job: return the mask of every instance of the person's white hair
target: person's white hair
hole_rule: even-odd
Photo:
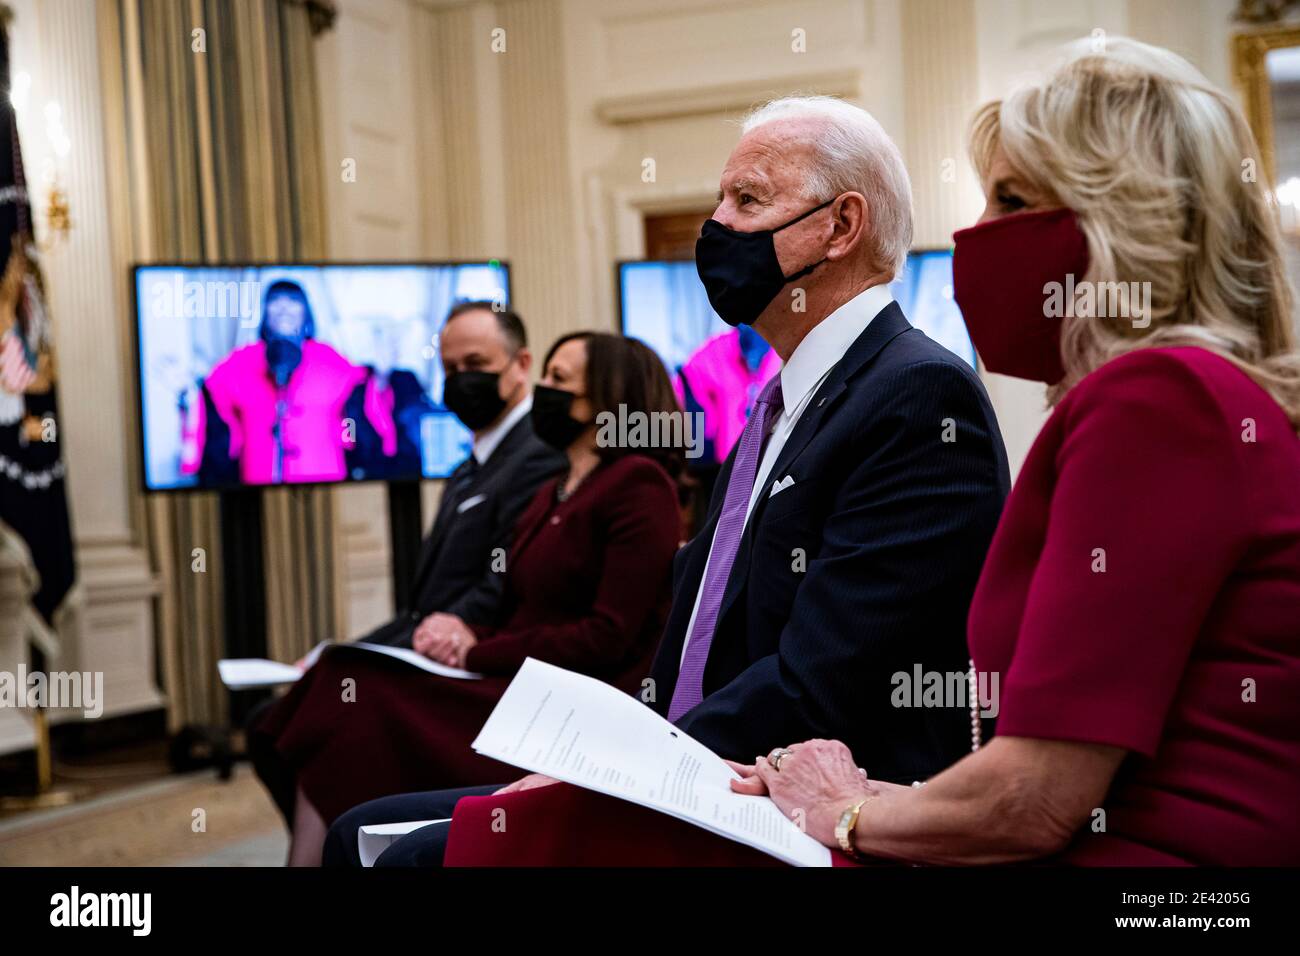
[[[823,130],[812,143],[814,160],[805,173],[804,190],[807,199],[821,203],[846,192],[858,192],[864,196],[869,210],[871,235],[866,246],[876,267],[896,276],[903,267],[913,239],[912,194],[910,180],[899,149],[872,114],[843,100],[827,96],[790,96],[773,100],[754,110],[743,120],[742,131],[746,134],[760,126],[780,119],[814,120],[823,124]]]

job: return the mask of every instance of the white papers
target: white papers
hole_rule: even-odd
[[[728,783],[737,776],[720,758],[634,698],[602,682],[529,658],[514,678],[472,745],[477,752],[516,766],[664,812],[798,866],[831,866],[830,851],[797,828],[768,798],[734,794]]]
[[[382,654],[401,660],[424,671],[446,677],[461,679],[482,679],[483,675],[458,668],[450,667],[429,659],[413,649],[366,643],[351,643],[336,645],[327,645],[333,647],[351,647]]]
[[[302,670],[293,664],[288,664],[260,658],[218,660],[219,675],[223,683],[232,690],[241,690],[274,687],[297,681],[303,672],[315,663],[323,651],[331,645],[323,641],[304,657]]]
[[[297,681],[302,673],[296,666],[259,658],[225,659],[218,661],[218,670],[223,683],[232,690],[239,690],[279,686]],[[457,679],[481,679],[483,675],[436,662],[411,649],[364,643],[351,643],[339,644],[324,642],[315,647],[304,659],[304,670],[313,665],[324,651],[335,648],[348,647],[381,654],[397,659],[427,672]]]
[[[223,683],[232,690],[240,690],[271,687],[294,682],[301,676],[301,672],[293,665],[262,659],[223,659],[218,662],[219,675]]]
[[[438,820],[419,821],[361,826],[358,831],[358,849],[362,867],[372,867],[376,859],[390,846],[400,838],[416,830],[434,824],[449,823],[451,818]]]

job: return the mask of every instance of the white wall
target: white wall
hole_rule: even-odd
[[[585,324],[613,328],[617,323],[613,260],[643,256],[643,215],[711,207],[723,163],[738,137],[737,120],[752,106],[783,92],[823,92],[847,97],[870,109],[900,141],[904,136],[899,3],[895,0],[770,0],[745,3],[626,0],[568,0],[564,4],[571,187],[577,203],[575,246],[578,253],[579,317]],[[646,160],[655,162],[655,181],[645,182],[642,173]]]

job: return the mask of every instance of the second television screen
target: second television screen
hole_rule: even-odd
[[[618,268],[622,330],[652,347],[665,362],[685,411],[703,417],[702,454],[696,468],[715,466],[724,460],[742,431],[754,401],[763,384],[782,367],[780,360],[751,327],[729,328],[712,309],[693,261],[657,261],[622,262]],[[912,251],[900,276],[891,284],[890,291],[912,324],[974,367],[975,352],[953,295],[952,256],[949,250]]]
[[[507,266],[497,261],[453,264],[353,264],[226,266],[150,265],[135,270],[144,480],[149,490],[228,488],[232,486],[445,477],[468,453],[471,435],[441,402],[443,374],[437,351],[438,334],[449,310],[460,301],[485,300],[507,304],[509,285]]]

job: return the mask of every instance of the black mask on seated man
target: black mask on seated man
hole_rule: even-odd
[[[474,370],[454,372],[445,379],[443,402],[470,431],[478,431],[488,426],[501,414],[507,403],[499,394],[499,373]]]
[[[784,276],[775,250],[774,235],[835,202],[832,198],[773,229],[745,232],[736,231],[713,219],[704,222],[695,252],[697,270],[714,311],[729,325],[752,324],[787,284],[811,273],[825,258],[789,276]]]

